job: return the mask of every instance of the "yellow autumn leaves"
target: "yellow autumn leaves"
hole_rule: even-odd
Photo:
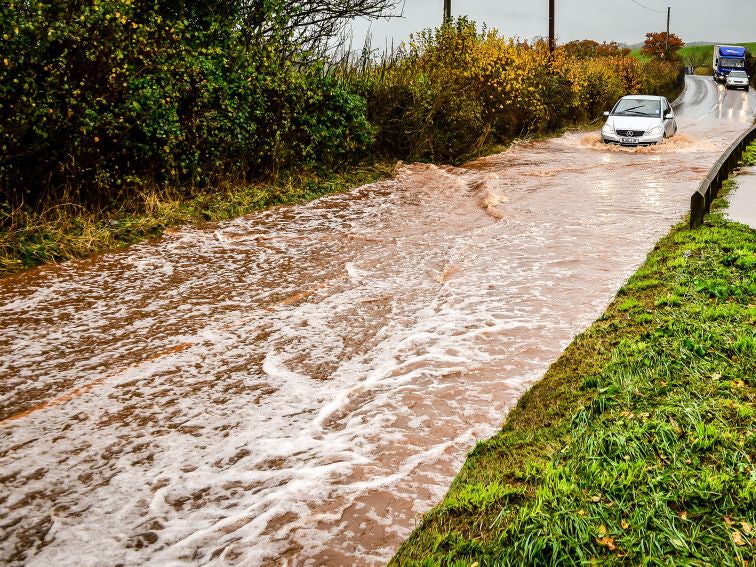
[[[740,547],[751,545],[756,545],[756,529],[749,523],[745,521],[735,522],[730,516],[725,516],[724,521],[730,530],[731,537],[734,544]]]
[[[357,64],[344,66],[343,76],[368,102],[370,120],[375,125],[377,146],[386,152],[411,158],[456,161],[474,156],[490,144],[559,129],[566,126],[584,123],[610,109],[621,96],[640,92],[669,95],[682,77],[675,65],[654,66],[625,55],[625,50],[605,50],[601,56],[583,57],[562,46],[552,54],[546,41],[526,42],[503,37],[494,30],[478,29],[474,23],[462,18],[436,29],[421,31],[407,44],[377,58],[367,56]]]
[[[424,32],[413,38],[408,47],[408,55],[396,71],[413,75],[421,73],[429,79],[448,85],[458,85],[469,94],[478,96],[483,104],[491,109],[528,113],[529,120],[544,121],[568,109],[578,116],[587,110],[591,115],[611,105],[622,95],[644,92],[651,94],[671,87],[679,70],[673,65],[646,64],[630,56],[621,55],[597,57],[588,59],[571,56],[564,48],[557,49],[552,55],[545,41],[530,43],[503,38],[494,30],[478,32],[474,24],[462,20],[437,30]]]

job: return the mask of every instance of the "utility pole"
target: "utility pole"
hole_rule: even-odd
[[[444,0],[444,17],[443,19],[444,23],[451,21],[451,0]]]
[[[667,12],[667,26],[665,42],[665,60],[669,60],[669,43],[670,25],[671,11],[671,7],[668,7]]]
[[[556,46],[555,31],[555,0],[549,0],[549,46],[550,52],[554,52]]]

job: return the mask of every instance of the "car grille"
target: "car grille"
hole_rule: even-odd
[[[626,137],[638,137],[642,136],[645,132],[643,131],[635,130],[631,130],[617,129],[616,132],[619,136]]]

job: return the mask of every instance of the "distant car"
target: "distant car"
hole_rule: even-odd
[[[634,95],[621,98],[610,112],[603,113],[607,118],[606,122],[601,131],[602,141],[606,144],[615,144],[632,147],[653,145],[675,135],[677,131],[677,126],[672,108],[667,99],[660,96]]]
[[[750,83],[748,75],[745,71],[732,71],[726,78],[726,89],[737,88],[744,88],[747,92],[750,88]]]

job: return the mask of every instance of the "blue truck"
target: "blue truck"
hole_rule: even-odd
[[[731,71],[746,71],[746,48],[739,46],[715,45],[713,56],[713,77],[715,81],[722,83],[726,82],[727,77]]]

